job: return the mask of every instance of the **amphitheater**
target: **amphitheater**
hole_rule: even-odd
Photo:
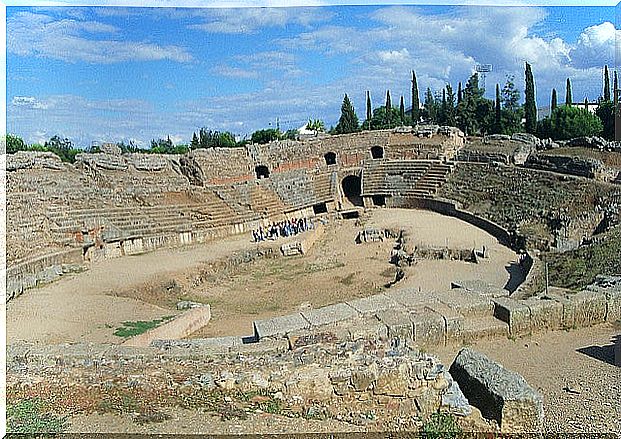
[[[583,159],[555,153],[527,134],[468,139],[455,127],[419,126],[232,148],[198,149],[185,155],[123,154],[111,144],[102,153],[78,155],[75,164],[64,163],[52,153],[21,152],[7,156],[7,389],[9,401],[42,396],[70,414],[73,432],[110,431],[111,422],[123,431],[185,432],[184,419],[194,432],[359,431],[418,430],[433,412],[451,413],[464,430],[501,431],[567,431],[558,404],[581,406],[571,396],[611,392],[602,400],[619,402],[618,366],[569,350],[585,370],[602,372],[591,389],[567,385],[566,395],[534,383],[491,359],[500,349],[512,364],[530,364],[522,356],[548,358],[557,351],[520,352],[524,343],[539,347],[549,340],[608,343],[617,332],[621,313],[621,276],[598,276],[590,285],[574,288],[546,287],[541,252],[564,252],[603,242],[618,229],[621,169],[614,160]],[[290,219],[307,220],[305,230],[294,236],[255,242],[252,232]],[[597,407],[592,431],[619,431],[619,405]],[[118,335],[134,322],[161,324],[133,337]],[[220,415],[221,424],[209,423],[195,410]],[[121,402],[129,398],[136,403],[127,409]],[[589,415],[576,408],[576,419]]]

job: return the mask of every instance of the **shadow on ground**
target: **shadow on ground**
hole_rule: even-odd
[[[595,359],[609,364],[615,366],[615,357],[614,348],[618,338],[621,338],[621,335],[617,335],[612,339],[612,344],[601,346],[594,345],[577,349],[576,351]]]

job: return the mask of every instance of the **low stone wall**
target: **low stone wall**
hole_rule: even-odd
[[[211,355],[207,349],[173,346],[158,348],[81,344],[46,346],[23,344],[7,346],[7,386],[19,388],[36,373],[38,385],[48,396],[62,394],[65,399],[69,388],[95,400],[102,395],[101,386],[90,383],[101,383],[105,394],[118,390],[136,394],[138,399],[150,389],[158,389],[158,399],[144,403],[178,405],[190,394],[205,399],[218,395],[230,395],[226,400],[231,401],[240,393],[264,395],[264,399],[277,398],[286,413],[301,405],[305,411],[310,405],[335,418],[349,420],[352,413],[375,413],[371,420],[387,427],[386,422],[395,422],[394,427],[416,429],[427,416],[440,410],[452,413],[465,421],[473,412],[458,384],[436,358],[416,350],[361,340],[349,343],[325,343],[290,351],[276,351],[268,347],[274,342],[263,342],[239,346],[228,355]],[[254,346],[254,351],[247,350],[246,346]],[[396,417],[408,420],[396,422]]]
[[[173,320],[163,324],[144,333],[133,337],[127,340],[122,344],[125,346],[136,346],[134,347],[149,346],[154,340],[169,339],[180,339],[188,336],[197,331],[208,324],[211,318],[211,312],[209,304],[199,307],[193,308],[185,312],[178,316]]]
[[[39,257],[7,268],[6,277],[7,281],[6,286],[6,300],[7,302],[23,293],[27,289],[34,288],[42,284],[51,282],[57,279],[64,274],[85,269],[84,262],[82,255],[82,249],[78,248]]]
[[[603,164],[600,160],[575,157],[547,155],[536,155],[534,154],[529,156],[523,166],[527,168],[549,171],[588,178],[594,178],[603,166]]]
[[[450,373],[463,391],[469,402],[480,410],[484,417],[497,421],[502,432],[511,433],[541,433],[543,429],[544,412],[543,405],[543,396],[531,387],[527,383],[521,375],[506,369],[501,365],[481,354],[465,347],[460,351],[450,368]]]

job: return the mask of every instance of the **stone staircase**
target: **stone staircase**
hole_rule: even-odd
[[[452,170],[452,166],[441,161],[429,160],[402,160],[396,161],[382,160],[365,161],[362,174],[362,196],[378,195],[399,196],[412,196],[428,198],[433,197],[438,189],[447,179]]]

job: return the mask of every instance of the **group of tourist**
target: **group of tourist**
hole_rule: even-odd
[[[269,224],[265,227],[261,226],[256,230],[252,231],[254,241],[257,242],[264,241],[267,239],[274,240],[280,237],[287,237],[296,235],[300,233],[315,228],[312,219],[302,218],[297,219],[289,219]]]

